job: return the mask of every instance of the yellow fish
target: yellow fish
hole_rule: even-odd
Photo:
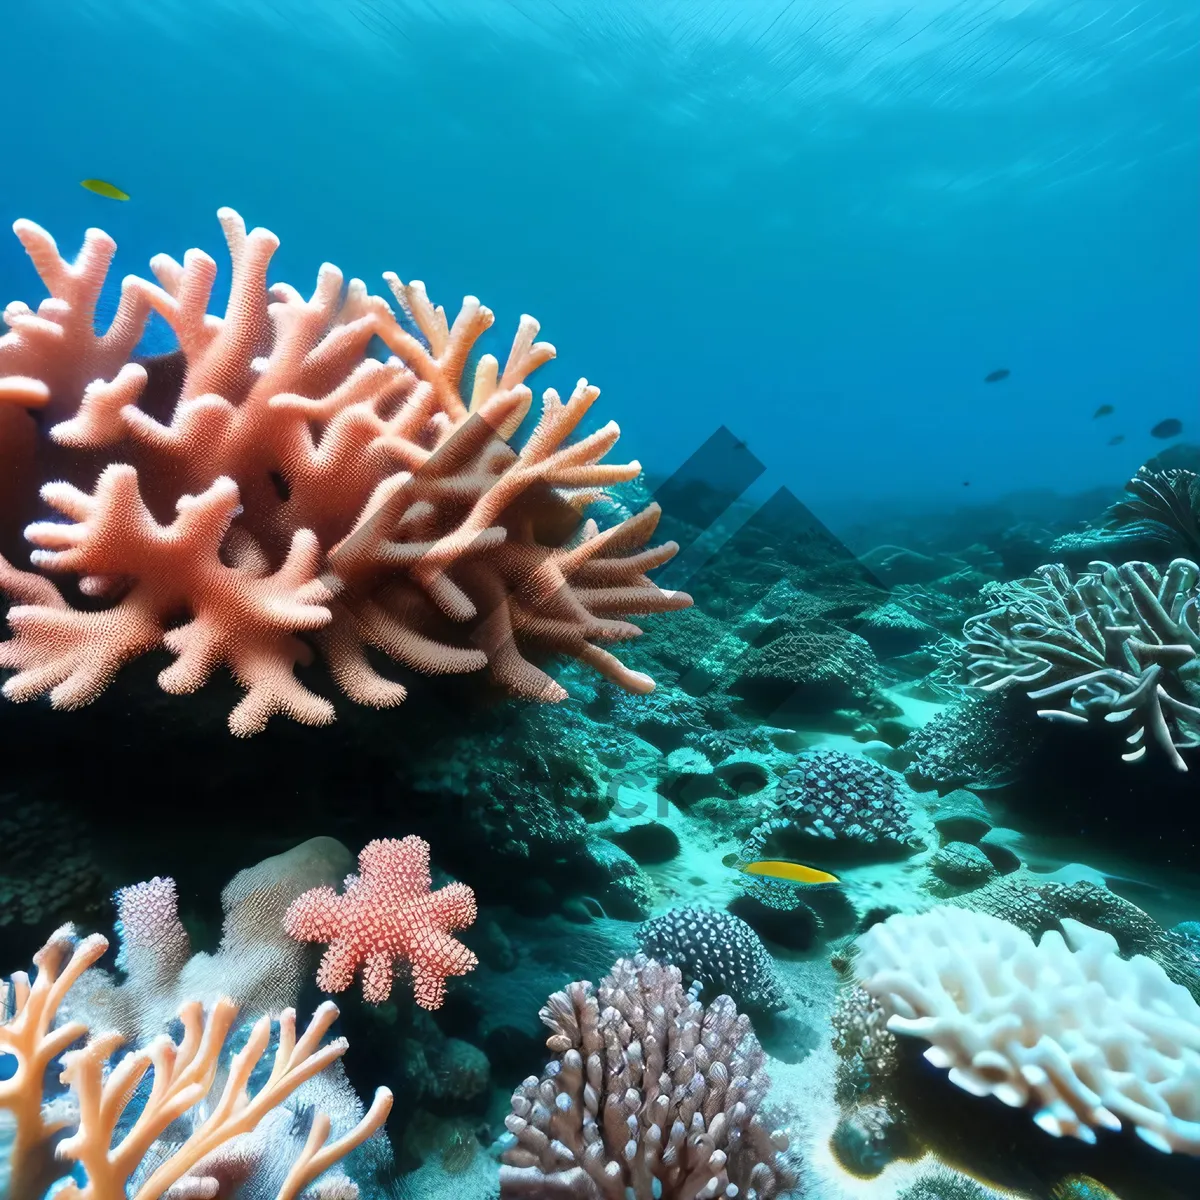
[[[822,870],[784,860],[760,860],[740,866],[740,870],[744,873],[790,883],[811,886],[838,884],[840,881],[837,876]]]
[[[105,181],[97,179],[86,179],[81,182],[82,187],[98,195],[108,198],[121,201],[128,201],[131,196],[114,185]]]

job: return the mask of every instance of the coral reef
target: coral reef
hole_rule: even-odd
[[[117,313],[103,336],[92,323],[116,244],[91,229],[74,264],[62,258],[50,234],[29,221],[14,226],[51,296],[36,311],[14,302],[4,312],[10,330],[0,341],[0,408],[7,409],[0,459],[13,477],[29,475],[31,455],[57,480],[40,490],[55,518],[28,526],[34,568],[78,578],[78,604],[43,575],[0,561],[0,584],[14,601],[0,663],[15,671],[3,690],[14,701],[48,693],[55,707],[72,708],[96,698],[125,663],[162,647],[176,658],[158,677],[165,692],[191,693],[226,666],[246,693],[229,717],[235,734],[259,732],[274,712],[314,725],[333,720],[332,704],[303,685],[293,671],[320,651],[339,689],[357,702],[386,708],[405,699],[405,687],[374,669],[369,647],[420,673],[482,672],[511,694],[546,702],[566,694],[533,660],[553,654],[577,659],[625,688],[644,693],[654,684],[601,647],[641,632],[624,617],[686,607],[688,596],[659,590],[644,573],[673,556],[674,544],[643,550],[659,519],[656,505],[601,532],[584,514],[605,486],[637,476],[640,466],[600,463],[620,434],[614,423],[569,444],[599,392],[582,379],[566,402],[548,389],[537,425],[518,452],[507,445],[533,402],[525,378],[554,355],[531,317],[522,318],[505,368],[485,354],[467,384],[467,361],[494,317],[470,296],[452,325],[420,284],[385,276],[406,321],[356,279],[344,290],[340,271],[326,263],[309,301],[288,285],[265,282],[278,239],[225,208],[218,213],[234,269],[225,315],[207,312],[217,268],[210,256],[193,249],[181,264],[162,254],[150,264],[159,284],[126,276]],[[135,361],[132,354],[151,310],[168,322],[180,345],[173,366]],[[376,337],[392,352],[385,362],[368,356]],[[39,446],[35,412],[50,441]]]
[[[0,1025],[0,1050],[14,1058],[15,1070],[0,1086],[0,1108],[12,1114],[16,1124],[8,1195],[14,1200],[32,1200],[72,1162],[82,1174],[66,1181],[55,1193],[71,1200],[124,1200],[130,1185],[139,1200],[165,1195],[216,1196],[222,1176],[235,1160],[244,1180],[254,1165],[245,1156],[245,1139],[346,1052],[344,1038],[321,1044],[338,1013],[331,1003],[322,1004],[299,1037],[292,1008],[280,1012],[272,1066],[266,1078],[257,1070],[272,1040],[272,1021],[266,1015],[255,1021],[243,1046],[230,1059],[224,1054],[237,1020],[237,1005],[221,998],[207,1011],[195,1000],[180,1007],[181,1038],[162,1035],[116,1059],[124,1038],[116,1033],[90,1034],[84,1022],[59,1020],[59,1010],[74,983],[107,950],[107,940],[98,935],[78,941],[70,927],[62,927],[35,958],[37,973],[32,982],[22,972],[0,987],[0,1011],[14,1014]],[[305,1142],[275,1191],[276,1200],[329,1196],[329,1179],[313,1191],[310,1186],[382,1127],[391,1106],[391,1092],[380,1088],[368,1113],[330,1142],[333,1126],[329,1114],[314,1114]],[[56,1059],[69,1096],[51,1105],[44,1104],[45,1077]],[[343,1175],[336,1187],[341,1196],[357,1196],[357,1187]],[[193,1119],[186,1136],[177,1131],[191,1113]]]
[[[308,890],[293,901],[282,920],[286,932],[299,941],[328,943],[316,979],[321,990],[337,993],[348,989],[361,968],[363,997],[370,1004],[384,1003],[391,993],[396,962],[402,961],[411,976],[415,1002],[424,1009],[437,1009],[444,1002],[447,977],[464,975],[478,965],[476,955],[450,935],[470,926],[478,915],[473,891],[463,883],[453,883],[434,892],[431,885],[429,844],[417,837],[371,841],[358,855],[359,874],[348,875],[341,896],[328,886]]]
[[[1082,558],[1085,564],[1098,558],[1126,561],[1143,558],[1164,566],[1174,558],[1183,557],[1200,560],[1200,474],[1184,468],[1156,468],[1147,463],[1125,486],[1126,495],[1108,509],[1099,528],[1064,535],[1052,544],[1051,550],[1072,560]]]
[[[993,607],[968,621],[963,629],[971,656],[972,683],[990,692],[1020,685],[1031,699],[1051,702],[1038,715],[1057,721],[1079,724],[1102,720],[1120,729],[1130,749],[1121,756],[1126,761],[1139,761],[1152,743],[1179,771],[1188,769],[1180,751],[1200,746],[1200,566],[1190,560],[1176,559],[1162,572],[1149,563],[1095,564],[1074,580],[1062,566],[1043,566],[1031,578],[993,590]]]
[[[1065,917],[1112,935],[1123,957],[1143,956],[1155,962],[1173,982],[1185,986],[1200,1003],[1200,962],[1194,952],[1189,952],[1186,938],[1163,928],[1144,911],[1107,888],[1082,879],[1069,884],[1041,878],[1023,869],[989,881],[964,896],[953,898],[948,902],[1002,919],[1036,939],[1051,930],[1062,932]]]
[[[117,1031],[128,1040],[151,1038],[161,1032],[182,1004],[194,1000],[209,1005],[228,997],[246,1012],[277,1012],[295,1005],[309,971],[310,950],[287,936],[282,923],[290,903],[307,889],[337,881],[352,863],[348,850],[333,838],[315,838],[239,872],[221,892],[225,916],[220,943],[215,953],[191,953],[190,941],[178,915],[175,881],[163,877],[119,890],[116,897],[121,948],[116,965],[124,977],[119,983],[104,971],[87,971],[65,1000],[65,1012],[89,1025]]]
[[[0,794],[0,846],[4,847],[0,866],[0,927],[17,923],[33,927],[54,927],[69,918],[97,912],[107,893],[89,825],[54,802],[31,799],[12,792]]]
[[[1043,723],[1037,721],[1024,696],[1014,691],[998,693],[978,693],[962,696],[910,736],[899,749],[906,758],[905,779],[917,790],[936,789],[940,794],[962,787],[986,791],[1011,784],[1044,737]]]
[[[711,998],[723,994],[730,996],[742,1011],[768,1013],[785,1008],[787,1003],[772,962],[757,934],[746,922],[730,914],[710,909],[688,907],[674,909],[643,924],[637,931],[638,945],[646,957],[679,969],[684,980],[702,985],[701,997]]]
[[[770,1084],[762,1068],[763,1054],[747,1022],[727,996],[705,1007],[683,987],[679,971],[641,957],[618,961],[598,989],[579,981],[551,997],[539,1015],[553,1033],[546,1044],[556,1056],[541,1079],[530,1076],[514,1094],[507,1125],[516,1143],[505,1151],[501,1175],[502,1198],[566,1195],[614,1200],[628,1195],[665,1200],[707,1200],[730,1195],[760,1200],[778,1196],[794,1182],[782,1154],[788,1145],[784,1135],[767,1131],[758,1110]]]
[[[884,1007],[889,1032],[930,1042],[924,1056],[936,1067],[949,1069],[949,1080],[974,1096],[994,1096],[1013,1108],[1030,1107],[1036,1124],[1047,1133],[1095,1143],[1098,1132],[1132,1127],[1145,1143],[1165,1153],[1200,1155],[1200,1005],[1155,963],[1145,957],[1119,958],[1115,937],[1064,918],[1064,934],[1049,931],[1036,943],[1024,931],[993,916],[943,906],[917,916],[897,915],[861,934],[855,968],[859,984]]]
[[[818,750],[798,756],[795,767],[780,780],[776,795],[777,812],[753,831],[741,851],[741,858],[748,863],[760,858],[803,856],[822,851],[847,858],[912,854],[921,844],[911,826],[911,808],[904,782],[886,768],[862,756],[834,750]],[[770,847],[785,844],[789,853],[779,854]]]

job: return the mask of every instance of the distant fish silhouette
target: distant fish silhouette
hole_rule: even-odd
[[[1124,435],[1118,434],[1113,437],[1109,440],[1108,445],[1113,446],[1120,444],[1125,440]]]
[[[962,486],[967,487],[971,486],[970,485],[970,481],[964,481],[962,485]]]
[[[1115,410],[1113,406],[1108,404],[1104,404],[1097,409],[1093,415],[1093,419],[1105,417],[1112,414]]]
[[[129,201],[130,195],[108,182],[97,179],[86,179],[80,182],[83,188],[103,197],[120,201]]]
[[[1008,368],[999,368],[987,374],[984,378],[984,383],[992,383],[1000,381],[1008,377],[1011,373]]]
[[[1173,417],[1160,422],[1152,428],[1150,432],[1152,436],[1161,439],[1169,439],[1181,434],[1183,426],[1181,422]]]

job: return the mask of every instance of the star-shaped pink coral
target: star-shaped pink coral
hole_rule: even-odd
[[[478,913],[473,890],[459,882],[431,892],[430,846],[416,835],[403,838],[371,841],[359,854],[359,874],[346,877],[344,894],[338,895],[331,887],[319,887],[302,894],[290,905],[283,922],[287,933],[296,940],[329,943],[317,973],[317,986],[329,993],[347,990],[361,965],[364,999],[373,1005],[385,1002],[390,995],[397,959],[409,963],[416,1002],[425,1009],[438,1009],[444,1001],[446,977],[464,975],[477,965],[476,955],[449,934],[472,925]]]

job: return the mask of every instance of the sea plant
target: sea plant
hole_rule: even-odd
[[[987,691],[1030,686],[1029,698],[1047,703],[1037,713],[1047,719],[1079,725],[1099,720],[1120,728],[1130,749],[1121,756],[1126,761],[1140,761],[1153,741],[1177,770],[1188,770],[1181,751],[1200,746],[1200,566],[1188,559],[1176,559],[1163,571],[1146,562],[1093,563],[1075,578],[1060,564],[1041,566],[1031,578],[990,589],[993,608],[966,621],[964,632],[971,658],[969,668],[973,684]]]

